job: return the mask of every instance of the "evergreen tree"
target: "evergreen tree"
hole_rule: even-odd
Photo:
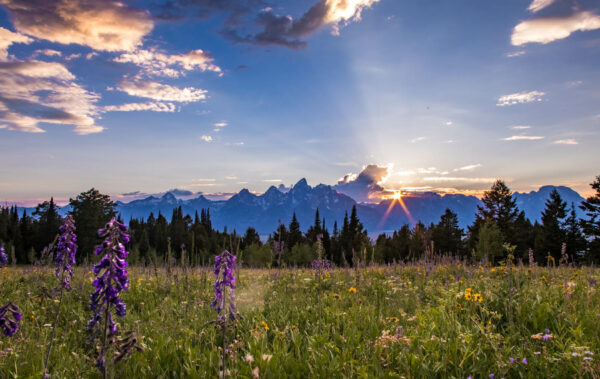
[[[581,230],[580,223],[576,215],[575,206],[572,202],[568,217],[565,219],[564,228],[566,234],[565,239],[567,246],[567,253],[572,260],[580,261],[585,251],[586,241]]]
[[[37,205],[33,214],[37,219],[35,223],[36,235],[34,249],[39,252],[46,246],[51,243],[59,232],[59,228],[62,222],[62,219],[58,213],[58,209],[55,204],[52,197],[49,201],[45,201]]]
[[[594,182],[589,185],[597,192],[589,197],[581,204],[580,208],[585,212],[586,218],[582,219],[581,222],[582,229],[588,241],[587,259],[595,263],[600,262],[600,176],[597,176]]]
[[[542,244],[543,253],[547,255],[551,255],[557,263],[561,257],[561,252],[562,244],[565,240],[566,235],[562,225],[563,224],[562,220],[566,217],[566,204],[562,199],[556,188],[551,193],[549,198],[545,204],[545,208],[542,214],[543,246]]]
[[[463,230],[459,227],[457,214],[448,209],[445,212],[441,217],[439,223],[432,228],[432,238],[436,251],[442,253],[463,254],[462,242]]]
[[[302,234],[299,223],[296,216],[295,211],[293,214],[292,220],[289,225],[289,229],[285,243],[287,249],[291,249],[297,244],[302,243]]]
[[[72,209],[70,213],[75,222],[78,247],[78,255],[83,256],[88,262],[93,254],[94,247],[101,242],[97,234],[98,229],[102,228],[115,214],[116,203],[112,202],[109,196],[102,194],[94,188],[84,192],[80,193],[75,199],[70,199],[70,204]]]
[[[482,200],[484,206],[478,205],[477,208],[476,220],[469,228],[469,247],[474,248],[477,244],[477,240],[479,233],[479,229],[485,224],[489,222],[496,223],[505,240],[513,244],[517,243],[514,236],[515,223],[519,214],[518,208],[510,190],[502,180],[497,180],[492,186],[489,191],[485,191]]]
[[[251,227],[249,227],[246,231],[244,235],[241,240],[240,248],[243,250],[247,247],[254,244],[254,245],[261,246],[262,245],[259,234],[258,233],[255,228]]]
[[[488,221],[480,228],[479,233],[477,247],[477,257],[480,259],[485,259],[493,263],[504,256],[504,250],[503,246],[504,242],[504,237],[498,225],[492,221]]]

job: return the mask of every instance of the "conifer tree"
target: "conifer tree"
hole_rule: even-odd
[[[589,185],[596,191],[593,195],[589,197],[582,203],[580,207],[585,213],[586,217],[581,220],[581,227],[589,243],[587,252],[588,258],[591,262],[600,262],[600,175],[595,178],[595,181]]]
[[[547,255],[551,255],[557,263],[561,257],[561,248],[566,236],[563,227],[563,220],[566,216],[566,204],[562,199],[560,195],[556,189],[554,189],[545,204],[545,208],[542,214],[543,245],[543,253]]]

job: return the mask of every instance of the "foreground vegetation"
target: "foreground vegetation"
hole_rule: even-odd
[[[226,333],[226,375],[243,378],[262,377],[485,377],[600,377],[600,366],[597,356],[600,350],[600,298],[597,285],[600,270],[588,267],[547,268],[505,265],[496,267],[468,266],[458,262],[423,263],[333,270],[317,274],[309,269],[269,270],[242,269],[238,274],[236,296],[239,319]],[[222,333],[213,322],[217,316],[209,304],[214,298],[212,269],[139,268],[129,271],[130,289],[120,294],[127,305],[127,317],[119,320],[121,328],[136,331],[143,351],[133,353],[129,359],[108,369],[114,377],[216,377],[221,375]],[[32,267],[9,267],[0,270],[0,303],[9,299],[18,304],[23,315],[19,330],[12,338],[0,337],[0,377],[42,377],[44,357],[58,300],[54,270]],[[87,343],[91,337],[85,326],[90,319],[89,294],[93,292],[92,274],[88,269],[76,268],[70,291],[65,294],[50,361],[51,377],[100,377],[100,372],[94,368],[95,349]]]

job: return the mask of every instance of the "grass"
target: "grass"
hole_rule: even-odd
[[[309,270],[240,270],[236,295],[241,318],[234,329],[227,330],[228,353],[226,374],[240,378],[323,377],[488,378],[491,373],[497,378],[600,377],[600,295],[596,283],[600,278],[600,270],[595,268],[547,268],[466,266],[458,263],[444,264],[417,264],[335,270],[320,280]],[[170,275],[164,270],[133,268],[130,273],[130,289],[122,294],[129,310],[119,329],[136,331],[145,350],[111,368],[112,377],[121,378],[193,378],[216,377],[220,375],[221,333],[210,322],[216,318],[210,306],[213,296],[212,271],[208,269],[176,270]],[[0,268],[0,304],[11,300],[24,312],[20,328],[12,339],[0,335],[0,378],[40,378],[43,370],[43,358],[50,334],[58,295],[52,290],[58,283],[51,269],[27,267]],[[94,367],[94,346],[89,346],[86,325],[91,315],[88,306],[92,274],[86,269],[78,268],[72,283],[72,290],[66,293],[50,360],[50,372],[54,378],[101,377]]]

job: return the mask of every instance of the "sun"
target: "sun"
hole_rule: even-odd
[[[400,191],[394,191],[394,193],[392,195],[392,199],[395,200],[401,200],[399,199],[403,196],[402,195]]]

